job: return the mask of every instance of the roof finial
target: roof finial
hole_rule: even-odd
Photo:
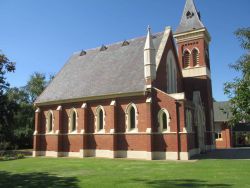
[[[148,25],[147,30],[149,33],[151,30],[151,29],[150,25]]]

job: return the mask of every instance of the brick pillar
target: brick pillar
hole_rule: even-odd
[[[62,151],[62,141],[61,137],[60,132],[62,129],[62,106],[58,106],[55,112],[54,113],[54,125],[53,130],[55,138],[55,152],[57,153],[57,157],[60,156],[60,152]]]
[[[152,97],[150,96],[148,97],[147,97],[145,105],[146,105],[146,113],[145,111],[146,118],[147,128],[146,130],[148,143],[147,144],[147,160],[152,160],[153,158],[152,152],[153,148],[152,143],[152,132],[153,128],[152,125],[153,127],[152,120]]]
[[[114,100],[112,100],[109,107],[110,109],[110,118],[111,116],[110,121],[110,133],[112,137],[111,140],[112,138],[111,144],[112,142],[111,151],[111,156],[109,157],[114,158],[116,157],[117,143],[117,135],[115,134],[116,130],[116,122],[117,118],[116,109],[116,101]]]
[[[40,144],[39,135],[41,131],[40,125],[41,121],[41,115],[40,108],[36,108],[38,109],[35,112],[35,130],[33,136],[33,155],[34,157],[39,155],[40,148]]]
[[[87,103],[83,103],[80,110],[79,114],[78,127],[78,133],[80,133],[80,138],[81,146],[79,146],[83,149],[80,149],[81,155],[83,157],[88,156],[87,151],[88,147],[87,142],[87,134],[86,134],[88,130],[87,129],[88,118],[87,113]]]

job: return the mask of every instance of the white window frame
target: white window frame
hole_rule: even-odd
[[[138,131],[138,110],[135,104],[133,103],[129,103],[131,104],[128,104],[125,111],[126,117],[126,132],[129,133],[137,133]],[[132,107],[134,108],[135,112],[135,128],[131,128],[130,119],[130,111]]]
[[[95,114],[95,133],[105,133],[105,117],[106,115],[105,110],[103,106],[100,105],[96,107]],[[103,129],[100,129],[99,114],[100,110],[102,110],[103,114]]]
[[[158,122],[159,126],[158,127],[158,132],[163,133],[167,133],[171,132],[170,119],[170,115],[168,111],[164,108],[162,108],[158,113]],[[167,119],[167,129],[163,129],[163,119],[162,117],[165,112]]]
[[[69,118],[68,125],[68,133],[77,133],[78,121],[78,114],[76,109],[74,108],[72,108],[69,113],[68,120]],[[76,120],[75,121],[76,125],[75,130],[72,130],[73,126],[72,125],[73,112],[74,112],[76,116]]]
[[[52,110],[49,110],[46,115],[46,134],[50,134],[54,133],[54,129],[53,131],[54,127],[54,118],[55,120],[54,115]],[[51,130],[49,131],[50,116],[51,113],[52,117],[52,121]]]

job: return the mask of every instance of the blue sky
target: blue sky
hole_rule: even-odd
[[[170,26],[175,30],[179,23],[184,6],[186,0],[35,0],[0,0],[0,21],[1,25],[0,34],[0,48],[3,53],[7,55],[9,59],[16,62],[16,72],[13,74],[8,74],[7,78],[11,85],[17,87],[25,85],[31,74],[36,71],[46,73],[47,75],[57,73],[62,67],[73,52],[95,47],[145,35],[146,31],[147,25],[151,26],[153,32],[163,31],[166,26]],[[250,18],[250,0],[195,0],[197,8],[201,12],[202,20],[205,25],[208,29],[212,38],[210,49],[213,91],[214,98],[217,100],[227,100],[223,93],[223,83],[233,78],[237,74],[227,67],[229,63],[233,63],[245,52],[240,49],[238,41],[232,33],[238,28],[250,26],[249,22]]]

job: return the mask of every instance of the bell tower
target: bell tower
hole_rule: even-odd
[[[202,22],[200,12],[198,12],[195,5],[193,0],[186,0],[186,2],[181,19],[180,23],[174,35],[174,37],[176,40],[178,48],[178,55],[180,66],[182,69],[182,74],[184,79],[184,83],[185,93],[187,99],[192,101],[194,97],[194,93],[199,92],[202,102],[204,110],[205,120],[205,144],[208,148],[214,144],[213,139],[213,107],[213,103],[211,80],[210,66],[209,49],[209,44],[211,40],[210,34],[207,29]]]
[[[178,45],[179,62],[181,63],[182,71],[184,77],[190,77],[205,76],[210,77],[210,71],[209,48],[209,43],[211,39],[209,34],[206,28],[201,21],[200,14],[197,10],[193,1],[194,0],[187,0],[185,6],[180,23],[174,35]]]

